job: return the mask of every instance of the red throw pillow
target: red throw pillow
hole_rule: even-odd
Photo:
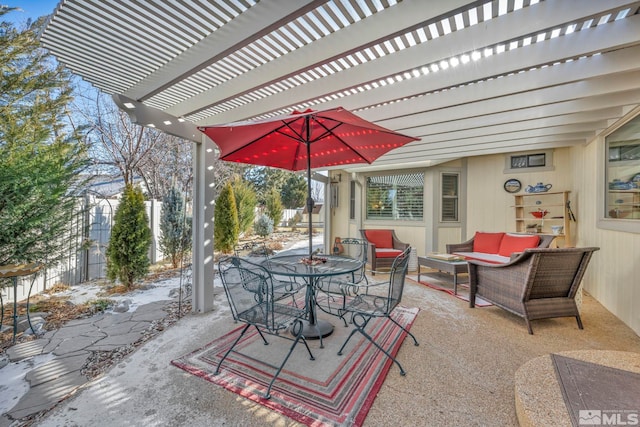
[[[523,236],[519,235],[505,234],[500,245],[499,249],[498,254],[502,256],[509,256],[513,253],[517,252],[521,252],[528,248],[534,248],[538,246],[540,239],[538,235]]]
[[[493,254],[497,254],[499,250],[501,242],[505,233],[492,233],[476,232],[475,235],[473,245],[473,251],[477,252]]]
[[[365,233],[368,241],[375,244],[376,248],[393,248],[392,233],[388,230],[366,230]]]

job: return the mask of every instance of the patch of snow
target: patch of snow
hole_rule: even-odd
[[[181,282],[180,276],[174,278],[166,279],[151,283],[145,287],[123,295],[101,295],[105,288],[94,282],[88,282],[73,286],[68,290],[54,294],[61,297],[68,296],[72,304],[83,304],[93,300],[102,299],[108,299],[114,301],[114,307],[124,300],[129,300],[129,312],[133,312],[140,306],[153,302],[173,299],[169,296],[172,289],[179,289]],[[25,377],[28,372],[46,363],[56,357],[50,353],[24,359],[18,362],[10,363],[0,369],[0,414],[5,413],[16,405],[20,399],[30,389]],[[308,247],[308,238],[287,246],[284,250],[302,250]],[[219,308],[218,316],[228,316],[229,309],[225,300]],[[323,235],[314,235],[313,240],[314,249],[323,245]],[[214,287],[223,287],[217,274],[214,279]],[[184,272],[182,282],[183,288],[186,283],[184,276],[189,275]]]
[[[165,300],[171,300],[170,294],[171,290],[180,288],[180,276],[163,280],[149,284],[143,288],[135,290],[124,295],[103,295],[104,287],[94,282],[85,283],[73,286],[67,291],[54,294],[61,297],[68,296],[70,302],[77,305],[86,303],[93,300],[104,299],[108,299],[114,301],[115,305],[124,300],[130,300],[129,312],[135,311],[139,306],[153,302]],[[186,282],[183,278],[182,282],[183,288]]]
[[[29,384],[25,379],[26,374],[32,370],[56,358],[53,354],[49,353],[28,358],[17,362],[9,363],[0,370],[0,414],[4,414],[18,403],[20,399],[29,389]]]

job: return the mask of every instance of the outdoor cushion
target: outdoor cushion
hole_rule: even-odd
[[[510,257],[503,256],[496,254],[490,254],[478,252],[455,252],[453,254],[463,256],[467,260],[475,260],[490,263],[497,264],[501,264],[506,263],[510,261]]]
[[[501,242],[505,233],[502,232],[494,233],[476,232],[473,243],[473,252],[478,252],[492,254],[498,254]]]
[[[381,258],[394,258],[401,254],[403,251],[395,249],[385,248],[380,249],[376,248],[376,257]]]
[[[388,230],[366,230],[366,236],[367,240],[375,245],[376,249],[385,248],[393,248],[393,244],[392,235]],[[397,251],[399,253],[403,251]]]
[[[507,233],[503,237],[499,247],[498,254],[502,256],[509,257],[512,253],[521,252],[528,248],[534,248],[538,246],[540,239],[538,235],[516,235]]]

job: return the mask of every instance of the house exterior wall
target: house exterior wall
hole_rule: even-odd
[[[462,240],[472,237],[475,231],[515,231],[515,215],[513,195],[503,190],[503,183],[510,178],[516,178],[522,183],[523,189],[538,182],[551,183],[555,191],[569,190],[571,206],[577,220],[572,226],[573,246],[596,246],[601,248],[594,255],[583,279],[583,288],[611,312],[640,335],[640,316],[636,308],[640,303],[640,262],[640,234],[603,229],[597,225],[603,209],[597,191],[604,192],[604,180],[602,172],[595,173],[604,167],[604,138],[600,137],[587,145],[553,150],[553,170],[541,172],[505,173],[505,154],[467,158],[467,189],[466,230]]]
[[[604,207],[600,206],[600,199],[598,192],[604,192],[604,178],[601,170],[604,164],[604,138],[597,139],[585,147],[580,146],[571,149],[570,164],[576,191],[579,211],[577,233],[578,246],[598,246],[601,250],[595,253],[584,279],[584,289],[588,292],[606,308],[640,335],[640,313],[637,308],[640,302],[640,234],[629,232],[604,229],[599,226],[600,217],[604,211]]]
[[[572,187],[572,177],[569,160],[570,152],[569,148],[553,149],[553,169],[546,171],[525,171],[516,173],[509,171],[505,171],[506,159],[509,155],[501,154],[497,155],[473,157],[468,159],[467,174],[467,218],[465,239],[472,237],[476,231],[494,232],[499,231],[515,231],[515,221],[514,194],[522,194],[528,185],[535,185],[539,182],[552,185],[551,191],[571,191],[570,196],[573,211],[579,216],[573,201],[576,195]],[[503,186],[506,180],[515,178],[521,182],[522,188],[519,193],[512,194],[505,191]]]
[[[522,193],[527,186],[540,182],[553,184],[552,191],[570,191],[569,199],[577,221],[572,224],[573,246],[596,246],[601,248],[594,255],[583,280],[584,289],[615,315],[640,335],[640,315],[636,307],[640,304],[640,234],[599,228],[598,223],[601,209],[597,191],[604,192],[604,179],[601,171],[604,154],[604,138],[597,138],[589,145],[554,149],[551,170],[514,173],[505,169],[507,155],[500,154],[467,158],[463,164],[456,162],[446,163],[425,170],[425,221],[408,224],[402,221],[366,221],[363,214],[364,204],[363,180],[356,187],[356,220],[349,220],[349,179],[341,182],[339,206],[332,209],[331,235],[330,242],[337,236],[360,237],[359,228],[393,228],[400,239],[411,244],[420,255],[433,251],[444,251],[446,243],[460,242],[472,237],[476,231],[515,231],[514,195],[505,191],[503,185],[507,179],[516,178],[522,183]],[[461,186],[464,201],[461,205],[461,225],[444,225],[438,222],[437,200],[439,196],[438,174],[443,170],[459,168],[463,169]]]

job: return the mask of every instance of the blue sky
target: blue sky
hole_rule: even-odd
[[[30,18],[34,20],[40,16],[52,13],[58,4],[60,0],[0,0],[0,4],[22,9],[22,11],[14,11],[4,15],[2,19],[17,24],[23,23]]]

